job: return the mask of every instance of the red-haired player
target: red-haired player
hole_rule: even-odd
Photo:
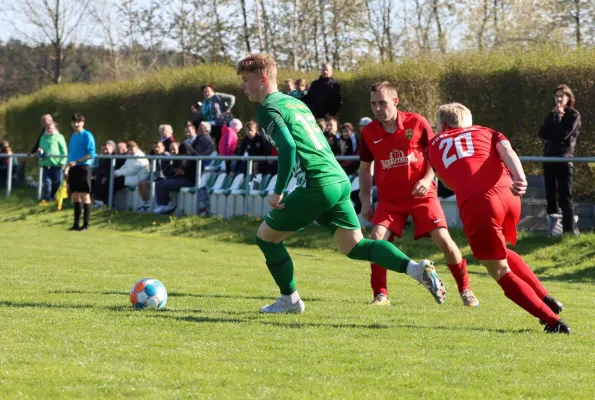
[[[487,268],[488,272],[502,288],[506,297],[546,324],[545,332],[570,334],[571,328],[557,316],[563,309],[562,305],[551,297],[530,268],[518,254],[506,248],[506,241],[515,245],[517,237],[516,226],[520,218],[521,203],[520,198],[525,192],[527,187],[526,178],[519,158],[504,135],[491,129],[472,125],[471,111],[461,103],[451,103],[440,107],[438,115],[438,131],[428,147],[428,157],[439,178],[455,192],[465,233],[474,256]]]

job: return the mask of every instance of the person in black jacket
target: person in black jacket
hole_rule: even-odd
[[[581,128],[581,118],[579,112],[574,108],[575,98],[570,88],[563,84],[556,88],[554,99],[555,106],[545,120],[539,131],[539,137],[545,140],[544,153],[545,157],[573,157],[576,144]],[[544,163],[543,167],[547,202],[547,212],[551,218],[555,218],[553,215],[562,213],[562,224],[564,233],[579,234],[573,211],[572,187],[573,169],[573,162],[565,162],[561,163]]]
[[[312,82],[308,92],[302,99],[310,109],[315,118],[325,118],[328,116],[337,116],[340,110],[341,104],[341,84],[332,78],[333,70],[331,64],[323,64],[321,68],[321,73],[320,78]]]
[[[250,156],[263,156],[267,155],[267,148],[266,141],[259,132],[260,128],[257,122],[251,119],[246,125],[245,131],[246,135],[241,139],[236,149],[236,155],[243,156],[245,155]],[[253,162],[252,173],[255,174],[262,173],[267,170],[268,163],[264,161],[259,162],[255,161]],[[247,173],[247,161],[238,161],[232,169],[236,174],[241,173]]]
[[[175,175],[167,178],[156,183],[155,192],[156,196],[156,200],[158,207],[152,212],[157,213],[170,213],[174,211],[176,207],[171,200],[169,192],[178,190],[183,187],[190,187],[196,185],[196,161],[192,160],[179,160],[175,159],[173,163]],[[173,142],[170,146],[170,151],[171,155],[195,155],[193,148],[188,143],[182,142],[183,143]]]

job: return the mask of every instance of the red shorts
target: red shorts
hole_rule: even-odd
[[[419,199],[387,200],[380,199],[372,221],[372,226],[381,225],[386,227],[396,236],[401,237],[405,226],[407,217],[411,215],[413,219],[414,227],[414,241],[424,237],[430,237],[429,233],[433,230],[441,227],[448,228],[447,222],[439,201],[436,196],[429,196]]]
[[[520,219],[521,207],[520,197],[514,196],[508,187],[501,186],[493,188],[484,193],[477,194],[466,200],[460,208],[460,215],[469,244],[475,258],[479,260],[506,260],[507,254],[506,242],[515,245],[517,238],[517,232],[516,227]]]

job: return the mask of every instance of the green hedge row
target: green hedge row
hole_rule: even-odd
[[[537,135],[538,128],[552,107],[553,89],[560,83],[567,83],[574,91],[584,124],[577,155],[595,155],[595,50],[574,50],[550,47],[511,53],[462,53],[435,59],[406,60],[398,64],[385,64],[365,65],[354,72],[336,73],[336,78],[342,83],[344,98],[340,120],[355,122],[361,117],[371,114],[369,107],[369,87],[377,80],[389,80],[395,83],[400,94],[402,109],[417,112],[426,116],[433,126],[437,107],[442,103],[456,101],[466,104],[473,113],[475,123],[488,126],[501,131],[508,136],[520,155],[542,155],[542,144]],[[42,113],[52,113],[65,134],[69,135],[69,116],[77,110],[87,117],[87,126],[96,136],[99,143],[108,140],[135,140],[146,150],[157,137],[158,124],[171,123],[179,140],[183,135],[183,122],[191,117],[190,105],[201,98],[200,87],[206,83],[215,84],[216,90],[236,95],[237,101],[233,115],[245,121],[254,117],[255,105],[249,102],[239,89],[240,82],[232,66],[204,65],[189,69],[171,69],[148,75],[129,81],[87,85],[83,84],[70,84],[50,86],[36,93],[11,100],[0,107],[0,135],[9,139],[15,151],[29,151],[39,132],[39,118]],[[595,173],[585,164],[577,167],[577,197],[595,199]],[[304,77],[310,81],[316,78],[316,73],[303,74],[290,71],[280,71],[279,79]],[[526,165],[530,173],[539,173],[539,165]]]

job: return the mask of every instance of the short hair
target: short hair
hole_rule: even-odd
[[[45,119],[43,118],[48,117],[52,120],[53,120],[53,118],[51,114],[47,113],[43,114],[42,113],[41,119]]]
[[[571,107],[574,107],[575,103],[575,97],[572,91],[567,84],[560,84],[556,89],[555,93],[554,94],[558,91],[562,91],[569,99],[567,105]]]
[[[80,113],[75,113],[71,118],[71,122],[84,122],[85,120],[84,116]]]
[[[253,127],[255,127],[256,130],[258,130],[259,126],[258,122],[254,120],[249,120],[246,124],[246,129],[249,130]]]
[[[188,129],[192,131],[196,132],[196,128],[194,124],[190,121],[186,121],[185,126],[184,124],[185,129]]]
[[[154,147],[155,146],[160,144],[164,146],[165,148],[165,144],[160,140],[157,140],[153,142]]]
[[[305,79],[301,78],[300,78],[295,81],[296,86],[301,86],[299,85],[304,84],[307,88],[307,81]]]
[[[199,126],[204,126],[208,133],[209,132],[210,134],[211,130],[211,124],[209,122],[203,121],[201,122],[200,122]]]
[[[325,130],[326,129],[327,121],[323,118],[319,118],[317,119],[316,120],[317,124],[321,127],[321,130]]]
[[[213,85],[211,84],[206,84],[201,87],[201,92],[205,90],[206,88],[210,88],[211,90],[215,91],[215,89]]]
[[[327,115],[326,120],[326,122],[330,122],[333,121],[337,122],[338,125],[338,118],[335,116],[331,115]]]
[[[466,128],[473,125],[471,112],[465,105],[458,103],[448,103],[450,104],[445,104],[439,107],[437,126],[439,132],[443,121],[448,128]]]
[[[163,124],[159,126],[158,131],[161,135],[163,133],[165,129],[169,129],[173,134],[173,129],[171,125],[167,124]]]
[[[138,147],[137,143],[134,141],[129,141],[126,143],[128,148],[133,147]]]
[[[251,54],[242,60],[237,64],[236,71],[238,75],[243,72],[264,74],[271,81],[276,82],[277,76],[277,67],[275,59],[271,54]]]
[[[353,125],[351,123],[347,122],[342,124],[340,129],[343,130],[343,129],[347,129],[353,132],[354,130]]]
[[[397,89],[388,81],[380,81],[373,84],[370,90],[372,92],[378,92],[381,90],[385,90],[390,92],[388,93],[394,93],[395,97],[399,96],[398,95]]]

